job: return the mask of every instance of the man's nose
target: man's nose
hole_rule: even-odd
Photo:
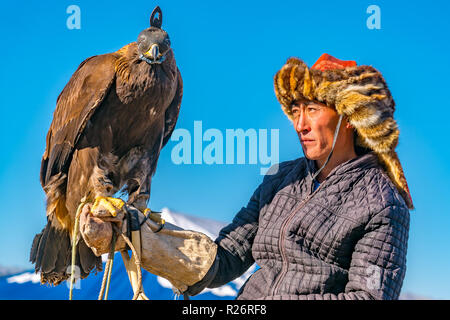
[[[304,110],[301,110],[296,122],[295,127],[295,128],[298,133],[310,130],[308,118],[305,113]]]

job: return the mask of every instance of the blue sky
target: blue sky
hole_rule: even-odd
[[[140,31],[148,26],[149,15],[156,4],[163,9],[163,28],[170,34],[172,45],[184,82],[184,96],[177,127],[187,129],[193,134],[194,121],[202,121],[203,131],[213,127],[225,135],[225,129],[279,129],[279,160],[284,161],[302,156],[301,148],[291,124],[283,114],[273,92],[273,76],[289,56],[298,56],[311,66],[324,51],[338,58],[373,66],[382,72],[396,101],[396,117],[401,133],[397,150],[403,165],[416,208],[412,213],[406,275],[403,290],[430,297],[450,299],[449,211],[444,204],[449,192],[449,142],[448,121],[450,114],[446,76],[450,73],[448,34],[450,30],[450,3],[445,1],[347,1],[343,4],[336,1],[214,2],[130,1],[125,3],[117,1],[94,1],[16,2],[2,3],[0,13],[2,65],[0,76],[1,98],[0,139],[0,202],[3,206],[0,216],[0,265],[29,267],[28,254],[32,238],[45,224],[44,195],[39,182],[40,161],[45,147],[45,137],[51,121],[57,97],[81,61],[90,56],[115,51],[136,39]],[[167,207],[177,211],[227,222],[244,206],[262,179],[260,171],[261,164],[206,164],[176,165],[171,160],[171,151],[177,142],[171,141],[162,152],[152,187],[151,207],[156,210]],[[68,5],[77,4],[81,10],[81,30],[69,30],[66,25]],[[381,30],[371,30],[365,25],[369,15],[365,9],[374,4],[381,9]]]

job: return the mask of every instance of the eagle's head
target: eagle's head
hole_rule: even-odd
[[[168,35],[166,31],[161,28],[162,22],[162,14],[161,10],[158,5],[153,11],[150,18],[150,28],[144,29],[139,35],[137,41],[139,58],[144,61],[150,64],[160,64],[166,59],[165,55],[170,49],[170,40]],[[158,13],[158,18],[154,17]]]

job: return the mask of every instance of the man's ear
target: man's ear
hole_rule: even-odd
[[[348,120],[347,116],[345,119],[346,121],[346,127],[347,129],[351,129],[354,128],[350,123]]]

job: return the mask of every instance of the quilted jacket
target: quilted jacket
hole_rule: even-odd
[[[336,166],[316,190],[312,178],[315,168],[314,162],[305,158],[284,162],[271,169],[275,174],[265,176],[260,186],[256,189],[247,206],[241,209],[230,224],[222,229],[217,239],[218,253],[215,262],[202,281],[189,288],[190,292],[197,293],[206,287],[218,287],[240,276],[255,262],[260,267],[240,289],[237,299],[398,299],[406,270],[406,257],[410,218],[408,208],[393,184],[379,164],[375,153],[368,153]]]

